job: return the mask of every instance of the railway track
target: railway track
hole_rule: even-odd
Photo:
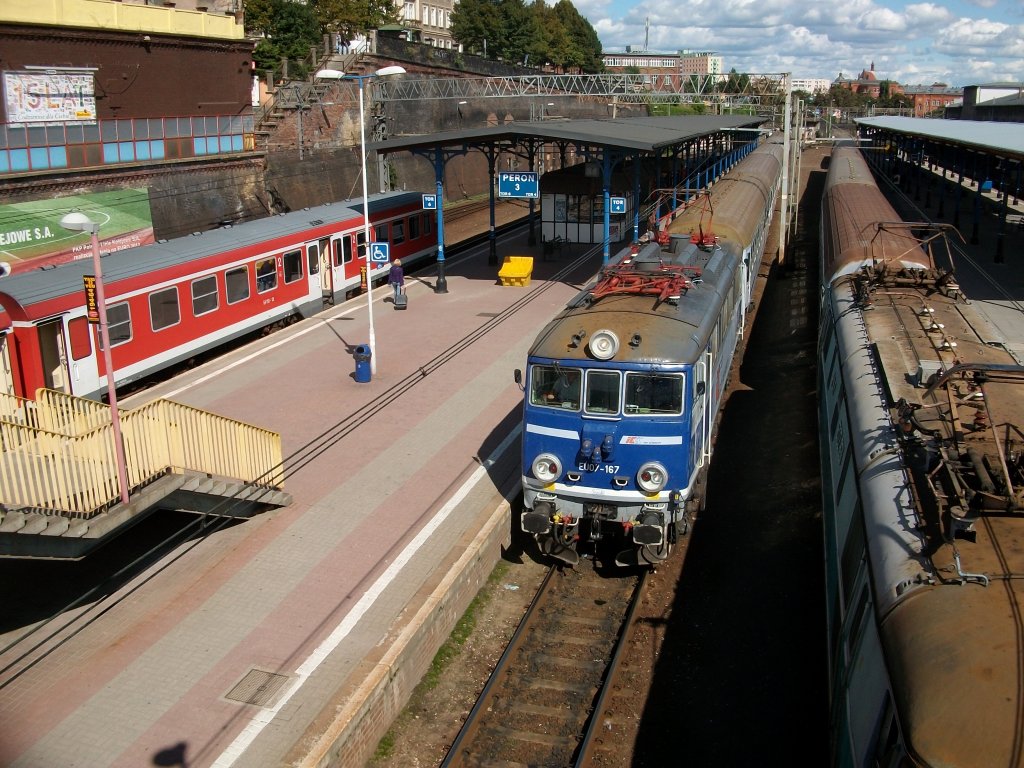
[[[591,568],[566,569],[553,565],[442,764],[451,768],[498,765],[541,766],[592,766],[601,750],[603,728],[613,717],[609,713],[620,655],[627,646],[633,617],[644,590],[646,569],[627,575],[606,576]]]

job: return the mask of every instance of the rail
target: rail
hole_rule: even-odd
[[[119,502],[118,475],[108,406],[50,390],[40,390],[35,403],[6,395],[0,396],[0,505],[9,509],[26,508],[78,519],[89,519]],[[266,488],[281,488],[284,479],[280,435],[258,427],[161,398],[133,410],[122,410],[120,414],[129,485],[133,491],[168,473],[195,472],[236,479]]]
[[[592,726],[595,718],[603,721],[606,689],[613,685],[621,654],[626,647],[634,611],[643,593],[646,569],[628,577],[606,578],[580,569],[564,570],[552,567],[443,761],[442,768],[487,765],[535,765],[582,766],[600,764],[589,757],[601,749],[592,743],[597,732]]]

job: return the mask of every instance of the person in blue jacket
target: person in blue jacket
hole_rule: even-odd
[[[394,293],[394,297],[396,300],[401,293],[404,285],[404,273],[402,268],[400,259],[396,258],[393,262],[389,272],[388,282],[392,286]]]

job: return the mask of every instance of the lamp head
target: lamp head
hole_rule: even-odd
[[[406,70],[402,66],[396,65],[390,65],[377,70],[373,73],[374,76],[381,77],[393,75],[406,74]]]
[[[88,216],[80,211],[72,211],[65,215],[60,221],[61,226],[67,230],[94,233],[98,232],[99,225],[88,217]]]
[[[328,68],[319,70],[315,74],[315,78],[320,79],[341,79],[345,77],[345,73],[340,70]]]

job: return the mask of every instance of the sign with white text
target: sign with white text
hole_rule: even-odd
[[[498,172],[498,198],[539,198],[539,191],[538,174],[534,172]]]

